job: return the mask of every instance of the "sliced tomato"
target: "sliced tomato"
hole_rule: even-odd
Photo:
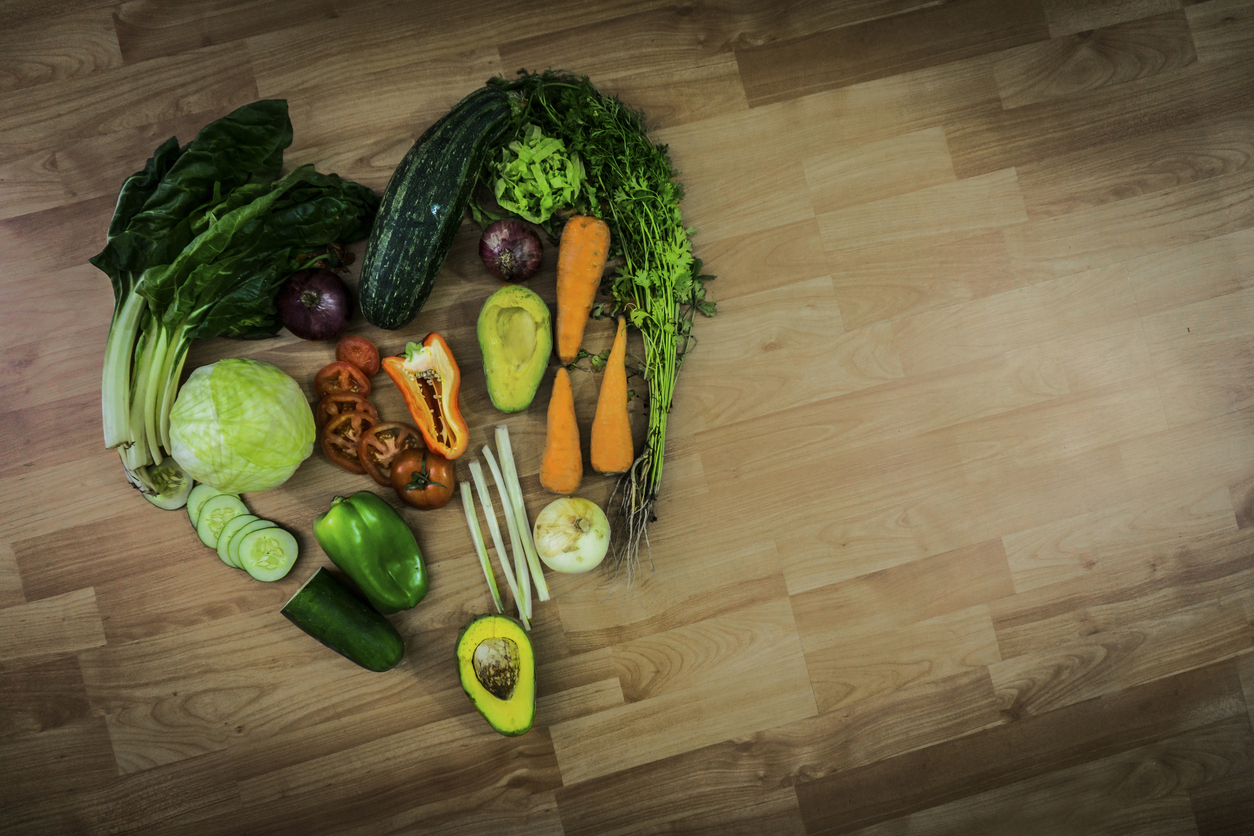
[[[390,471],[393,462],[400,453],[406,450],[424,450],[425,446],[421,436],[416,428],[402,423],[389,422],[375,425],[362,434],[357,453],[365,472],[380,486],[390,486]]]
[[[318,403],[314,411],[317,426],[320,430],[328,420],[346,412],[361,411],[365,412],[377,423],[379,418],[376,408],[362,396],[349,393],[325,395]]]
[[[363,411],[344,412],[332,418],[322,427],[320,438],[322,452],[336,465],[352,473],[361,474],[365,472],[357,453],[360,440],[367,431],[377,423],[369,414]]]
[[[368,377],[372,377],[379,372],[381,364],[379,352],[371,341],[363,337],[355,335],[349,335],[341,339],[336,347],[336,357],[337,361],[349,362],[363,371]]]
[[[371,385],[367,376],[357,367],[351,363],[343,361],[336,361],[329,364],[319,371],[315,377],[315,393],[318,399],[330,394],[355,394],[365,398],[371,391]]]

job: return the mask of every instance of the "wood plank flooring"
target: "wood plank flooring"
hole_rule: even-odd
[[[0,406],[0,833],[705,834],[1251,834],[1254,824],[1254,4],[1246,0],[858,0],[818,3],[615,2],[406,4],[390,0],[0,1],[0,378],[9,396]],[[430,563],[432,592],[418,608],[392,617],[408,648],[397,670],[370,674],[316,644],[277,613],[324,556],[310,530],[333,496],[370,486],[315,454],[284,487],[244,499],[297,535],[303,554],[289,579],[262,585],[224,567],[179,515],[156,511],[130,490],[100,436],[99,373],[113,303],[108,280],[86,262],[101,247],[118,186],[170,134],[185,142],[204,124],[255,98],[287,98],[296,132],[285,165],[311,163],[379,190],[421,130],[490,76],[553,66],[578,71],[647,114],[688,189],[684,209],[719,305],[680,374],[649,564],[630,590],[610,572],[549,577],[555,600],[536,606],[537,727],[517,740],[496,735],[465,700],[451,659],[458,627],[491,605],[460,511],[405,512]],[[505,418],[490,407],[476,350],[474,316],[495,284],[478,262],[476,230],[464,226],[427,308],[400,333],[351,325],[390,353],[436,329],[460,357],[473,449],[509,424],[531,515],[548,501],[538,479],[548,382],[529,411]],[[188,369],[232,355],[269,359],[307,385],[334,349],[283,334],[272,341],[197,343]],[[586,447],[599,378],[573,374]],[[406,415],[398,394],[385,384],[374,400],[392,421]],[[552,304],[554,256],[531,284]],[[588,475],[583,494],[604,503],[613,483]],[[588,347],[609,346],[610,323],[591,323]]]

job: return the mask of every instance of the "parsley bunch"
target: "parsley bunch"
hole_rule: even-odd
[[[693,230],[684,227],[680,207],[684,193],[665,147],[650,141],[642,113],[597,90],[587,77],[555,72],[523,73],[515,80],[494,79],[490,82],[521,96],[520,125],[535,125],[546,135],[560,138],[583,162],[590,198],[574,209],[603,218],[611,229],[611,256],[622,260],[609,288],[613,309],[624,312],[643,336],[645,355],[642,373],[649,390],[649,422],[645,448],[615,489],[621,503],[615,519],[616,551],[620,567],[632,578],[657,498],[662,476],[667,416],[671,410],[677,374],[686,353],[696,345],[691,329],[696,312],[713,317],[716,305],[707,296],[705,284],[714,277],[701,273],[702,262],[693,256],[690,238]]]

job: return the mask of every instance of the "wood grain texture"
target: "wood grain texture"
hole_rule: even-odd
[[[1182,10],[1086,32],[1007,50],[995,58],[994,69],[1004,107],[1008,109],[1123,83],[1186,66],[1196,59],[1188,23]]]
[[[67,15],[48,21],[42,21],[25,26],[5,26],[0,35],[0,48],[4,49],[0,62],[0,92],[89,75],[97,71],[121,66],[123,59],[111,15],[107,7]]]
[[[1010,723],[809,782],[798,786],[798,800],[809,833],[836,834],[854,832],[867,825],[895,820],[906,814],[931,808],[1141,746],[1151,742],[1239,716],[1244,699],[1235,664],[1226,662]],[[1026,748],[1035,754],[1030,760],[1018,756]],[[953,764],[953,769],[935,769],[936,762]]]
[[[987,0],[960,0],[960,2],[930,5],[902,15],[824,31],[762,47],[738,51],[737,56],[751,106],[897,74],[988,53],[1046,38],[1049,30],[1038,2],[1004,4]]]
[[[1254,18],[1248,5],[1236,0],[1212,0],[1186,9],[1195,45],[1199,55],[1199,60],[1219,62],[1248,54],[1249,47],[1254,44]]]
[[[0,7],[0,373],[8,398],[0,407],[0,723],[0,831],[27,834],[745,834],[1241,834],[1254,816],[1254,13],[1246,0],[855,0],[839,3],[467,2],[43,0]],[[372,487],[315,453],[282,488],[243,497],[250,510],[294,532],[302,554],[289,578],[262,585],[224,567],[179,514],[155,510],[125,485],[116,455],[100,445],[100,357],[111,319],[110,284],[87,260],[101,248],[119,184],[171,135],[186,143],[208,122],[255,98],[286,98],[295,133],[284,167],[309,163],[381,190],[416,136],[488,77],[522,68],[576,70],[644,112],[687,188],[683,211],[718,305],[679,374],[648,558],[631,584],[611,570],[548,577],[554,600],[534,605],[537,725],[518,739],[496,735],[465,697],[452,658],[459,627],[492,607],[460,509],[402,511],[427,559],[432,590],[417,608],[390,617],[407,645],[403,662],[387,674],[366,672],[306,636],[277,613],[314,567],[331,565],[309,530],[332,497]],[[545,412],[498,413],[487,399],[474,322],[495,283],[477,257],[478,229],[465,222],[423,312],[396,333],[350,321],[386,354],[438,330],[458,357],[472,452],[508,425],[530,514],[552,499],[538,483]],[[194,343],[188,369],[236,355],[274,362],[307,388],[335,348],[282,334],[271,341]],[[576,413],[586,446],[600,376],[573,370]],[[554,306],[556,250],[548,246],[532,289]],[[386,420],[405,418],[401,395],[381,379],[372,398]],[[614,481],[587,473],[582,494],[605,505]],[[584,347],[608,348],[613,322],[590,321]],[[356,242],[347,281],[355,289],[365,242]],[[643,437],[646,404],[632,399],[633,429]]]
[[[1167,13],[1180,9],[1182,5],[1188,5],[1180,0],[1041,0],[1048,23],[1051,36],[1056,38],[1080,32],[1084,32]]]

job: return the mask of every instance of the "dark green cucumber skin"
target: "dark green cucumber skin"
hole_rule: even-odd
[[[359,287],[359,301],[365,318],[374,325],[391,331],[405,326],[417,315],[429,296],[465,214],[476,179],[485,158],[508,125],[512,111],[509,94],[489,85],[470,94],[425,132],[404,157],[387,184],[363,263]]]
[[[403,656],[404,646],[401,637],[393,625],[373,608],[361,602],[324,567],[320,567],[306,584],[282,609],[281,613],[305,632],[333,650],[366,669],[381,672],[393,668]]]

